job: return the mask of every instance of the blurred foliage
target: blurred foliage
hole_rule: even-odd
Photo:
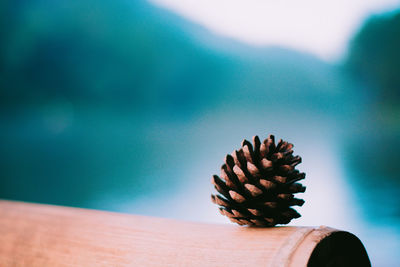
[[[130,1],[126,0],[106,1],[89,0],[74,2],[63,0],[57,1],[43,0],[2,1],[0,24],[0,106],[4,113],[13,110],[23,110],[30,106],[42,106],[54,101],[67,101],[75,107],[101,107],[124,112],[142,113],[158,111],[189,114],[246,96],[245,101],[253,107],[254,100],[280,103],[282,94],[294,104],[315,105],[317,109],[335,109],[331,98],[343,93],[340,83],[332,73],[329,67],[310,56],[281,49],[252,48],[241,46],[217,37],[204,30],[198,35],[204,35],[215,43],[226,45],[223,52],[215,47],[206,47],[201,39],[195,39],[193,32],[200,31],[195,26],[166,12],[153,7],[144,1]],[[309,97],[317,98],[322,101],[308,101]],[[230,51],[225,48],[236,47]],[[249,99],[248,94],[254,94]],[[190,28],[190,33],[185,29]]]
[[[371,17],[356,35],[353,40],[350,46],[348,59],[346,64],[350,71],[358,77],[366,85],[372,86],[377,92],[373,93],[378,97],[378,100],[388,104],[400,104],[400,14],[400,10],[385,14]]]
[[[354,162],[358,165],[358,169],[366,175],[371,177],[372,181],[381,179],[383,175],[399,182],[397,164],[400,159],[399,151],[400,147],[400,32],[400,10],[390,12],[373,16],[367,20],[351,42],[345,67],[358,81],[360,85],[369,96],[368,106],[364,115],[363,130],[355,136],[350,149]]]
[[[2,1],[0,56],[0,104],[3,109],[26,107],[28,105],[41,105],[56,98],[66,99],[75,105],[84,106],[92,105],[110,107],[114,109],[126,109],[136,112],[154,108],[161,105],[172,105],[176,108],[185,108],[189,105],[195,109],[200,102],[195,100],[209,97],[210,91],[200,90],[199,87],[212,87],[218,79],[219,71],[218,65],[202,51],[192,45],[188,45],[182,33],[163,23],[165,15],[141,1],[56,1],[36,0],[34,1]],[[209,69],[215,70],[196,83],[189,83],[199,74]],[[201,56],[205,59],[192,64],[191,59]]]

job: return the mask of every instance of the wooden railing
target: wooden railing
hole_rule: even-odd
[[[257,228],[187,222],[173,220],[82,209],[8,201],[0,201],[0,266],[30,266],[34,267],[57,266],[223,266],[304,266],[324,266],[328,263],[349,264],[336,266],[369,266],[369,260],[362,243],[352,234],[326,227],[289,227]]]

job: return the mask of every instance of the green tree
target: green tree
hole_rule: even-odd
[[[386,105],[400,104],[400,10],[397,11],[371,17],[356,35],[350,45],[348,57],[346,63],[347,68],[358,78],[370,88],[374,88],[379,103]]]

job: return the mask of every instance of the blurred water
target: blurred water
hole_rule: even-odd
[[[208,198],[213,190],[210,180],[212,174],[217,173],[225,155],[238,147],[243,137],[250,139],[254,133],[264,137],[270,132],[295,143],[295,153],[301,155],[303,159],[300,169],[308,174],[304,183],[308,187],[304,197],[306,204],[300,210],[302,216],[291,225],[327,225],[355,233],[364,243],[374,263],[379,266],[395,266],[397,262],[394,256],[399,249],[400,227],[398,217],[379,217],[380,212],[385,211],[386,207],[381,205],[397,198],[399,191],[392,183],[379,189],[365,185],[366,179],[346,165],[342,158],[345,134],[341,128],[348,128],[347,123],[328,116],[309,116],[300,112],[289,115],[266,108],[259,112],[249,111],[242,108],[233,108],[229,110],[209,110],[189,120],[161,116],[134,120],[115,116],[101,122],[92,121],[92,126],[78,126],[82,131],[72,136],[60,134],[51,138],[39,134],[33,135],[32,129],[22,128],[5,138],[3,133],[2,151],[6,151],[7,159],[2,158],[2,162],[20,164],[20,166],[1,166],[10,179],[2,180],[2,195],[14,199],[84,207],[205,222],[229,223],[227,219],[219,215],[216,208]],[[91,114],[91,117],[108,117],[103,114]],[[371,194],[379,200],[371,203]],[[28,123],[19,121],[20,126]]]
[[[364,243],[374,264],[378,266],[396,266],[397,261],[394,257],[400,247],[399,238],[400,236],[398,218],[378,218],[379,210],[385,210],[384,206],[379,207],[379,203],[368,203],[368,195],[377,193],[376,198],[397,198],[398,189],[393,189],[393,195],[384,190],[375,192],[360,185],[355,176],[360,174],[352,173],[350,168],[346,168],[341,157],[342,144],[337,141],[343,139],[343,134],[337,133],[336,127],[347,127],[342,124],[335,124],[328,119],[310,122],[308,117],[300,115],[286,118],[279,115],[269,118],[263,114],[250,114],[246,116],[230,111],[229,116],[213,112],[205,115],[190,124],[180,125],[165,136],[166,140],[180,139],[182,146],[169,146],[169,153],[174,154],[186,153],[185,159],[169,167],[175,169],[168,175],[163,175],[163,179],[180,181],[174,186],[169,186],[155,192],[146,194],[136,199],[112,196],[94,199],[93,203],[96,207],[131,213],[207,222],[222,223],[230,223],[227,219],[221,216],[208,197],[213,191],[210,181],[211,174],[219,172],[225,153],[237,147],[243,137],[250,138],[254,132],[266,136],[266,132],[273,132],[282,137],[290,136],[290,140],[296,144],[295,152],[303,156],[303,161],[299,168],[308,174],[304,184],[308,187],[304,197],[306,204],[300,210],[302,217],[294,221],[291,225],[325,225],[350,231],[357,235]],[[278,125],[276,121],[286,122]],[[294,133],[292,128],[298,129]],[[301,126],[307,124],[307,128]]]

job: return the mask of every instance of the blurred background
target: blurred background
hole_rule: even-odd
[[[212,174],[218,173],[225,155],[240,146],[242,139],[258,135],[263,138],[272,133],[295,144],[294,153],[302,156],[303,162],[298,168],[306,173],[305,205],[298,209],[303,216],[290,225],[326,225],[351,231],[363,240],[374,266],[400,266],[400,177],[399,173],[400,123],[400,2],[391,0],[323,1],[307,0],[298,2],[263,0],[236,1],[118,0],[52,1],[48,0],[10,1],[0,1],[0,198],[89,208],[207,222],[230,223],[220,215],[208,196],[213,190],[210,180]]]

